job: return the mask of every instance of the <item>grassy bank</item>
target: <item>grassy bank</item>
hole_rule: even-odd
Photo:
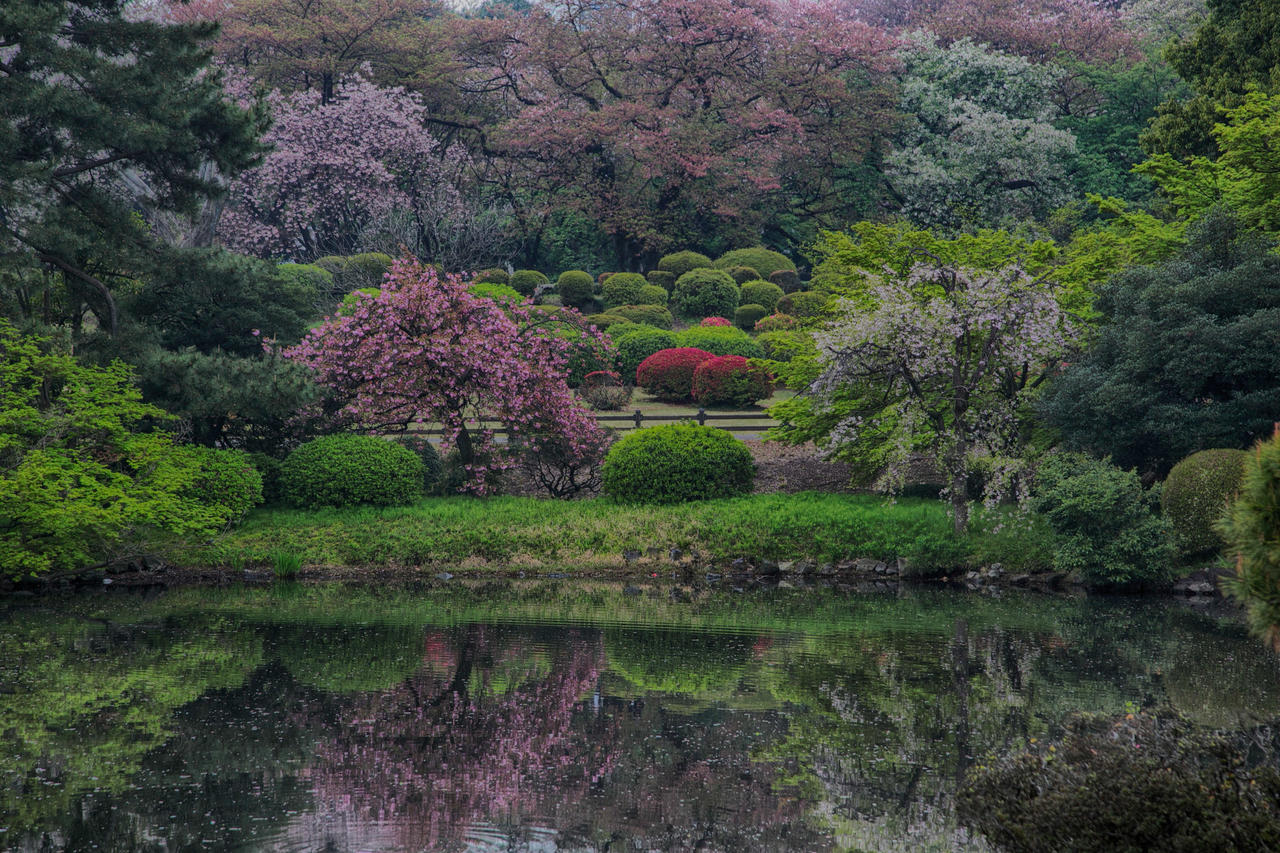
[[[242,527],[215,541],[178,555],[183,564],[206,566],[266,566],[273,551],[284,550],[301,555],[308,566],[463,568],[541,568],[614,569],[624,566],[623,552],[660,553],[661,557],[643,557],[643,564],[670,564],[667,552],[674,546],[702,563],[740,557],[831,561],[868,556],[887,561],[905,558],[916,571],[946,570],[997,560],[1010,568],[1044,568],[1049,558],[1044,536],[1022,519],[995,533],[995,519],[980,519],[970,536],[956,540],[945,506],[936,500],[902,500],[891,504],[878,497],[806,493],[797,495],[774,494],[670,506],[623,506],[604,500],[566,502],[510,497],[485,500],[453,497],[425,499],[410,507],[379,509],[255,511]]]

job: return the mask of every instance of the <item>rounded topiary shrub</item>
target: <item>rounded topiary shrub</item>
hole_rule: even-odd
[[[310,264],[282,263],[278,265],[276,270],[287,288],[305,297],[318,298],[326,296],[334,292],[335,280],[332,273],[318,265]]]
[[[762,277],[760,273],[752,267],[742,266],[735,266],[725,270],[741,285],[747,282],[761,279]]]
[[[364,287],[380,287],[386,274],[394,263],[392,257],[384,253],[371,252],[352,255],[347,258],[344,270],[335,276],[338,285],[344,289],[352,289]]]
[[[755,331],[759,333],[789,330],[797,328],[798,322],[796,318],[788,314],[775,313],[760,319],[755,326]]]
[[[601,331],[609,330],[618,324],[625,323],[634,325],[630,320],[617,314],[608,312],[591,315],[588,322]]]
[[[759,304],[748,304],[739,306],[735,313],[734,322],[737,327],[745,331],[753,331],[756,323],[769,314],[768,309]]]
[[[659,260],[658,270],[668,272],[674,275],[676,279],[690,271],[696,269],[712,268],[713,264],[708,256],[692,251],[681,251],[664,256]]]
[[[305,507],[342,507],[364,504],[387,506],[412,502],[423,493],[424,468],[419,456],[399,444],[376,437],[344,434],[322,437],[298,446],[282,463],[281,478],[286,500],[295,505]]]
[[[671,297],[671,304],[679,314],[690,319],[699,319],[711,316],[731,317],[739,304],[739,286],[727,272],[711,269],[696,269],[682,275],[677,281]]]
[[[549,279],[541,272],[534,270],[518,270],[510,276],[508,284],[523,296],[532,297],[540,287],[549,284]]]
[[[670,329],[673,324],[673,317],[667,309],[659,305],[639,304],[637,305],[624,305],[611,309],[611,313],[621,316],[634,323],[647,325],[662,329]]]
[[[478,282],[471,285],[468,289],[472,294],[498,302],[515,303],[523,302],[526,297],[508,285]]]
[[[674,402],[691,400],[694,373],[700,364],[713,358],[713,354],[704,350],[688,347],[660,350],[647,358],[637,367],[635,384],[659,400]]]
[[[660,286],[651,284],[647,284],[640,289],[637,299],[634,304],[666,306],[669,298],[669,294],[668,290]]]
[[[652,285],[658,286],[669,292],[674,286],[675,281],[678,277],[675,273],[665,270],[655,269],[646,273],[646,279]]]
[[[642,275],[635,273],[622,272],[613,274],[603,282],[601,293],[602,300],[607,310],[620,305],[633,305],[638,303],[638,299],[641,289],[649,283]]]
[[[1172,468],[1161,489],[1161,503],[1163,514],[1173,526],[1178,550],[1185,556],[1197,556],[1219,551],[1225,543],[1214,527],[1239,489],[1248,453],[1237,449],[1211,449],[1192,454]]]
[[[777,305],[777,311],[801,319],[819,317],[832,299],[828,294],[811,291],[801,291],[787,294],[780,299]]]
[[[613,336],[617,352],[617,364],[620,375],[629,381],[634,381],[638,367],[646,358],[659,351],[676,347],[677,343],[676,335],[672,332],[649,327],[642,327],[617,336]]]
[[[745,495],[751,491],[755,474],[755,466],[747,446],[727,432],[711,427],[688,424],[675,424],[637,430],[627,435],[611,447],[605,458],[602,473],[602,487],[605,494],[622,502],[670,503]]]
[[[509,285],[510,274],[505,270],[500,268],[489,268],[482,270],[476,274],[474,281],[480,283]]]
[[[747,358],[764,358],[764,351],[758,342],[742,330],[732,327],[705,327],[700,326],[687,329],[677,334],[678,346],[687,347],[694,347],[706,350],[717,356],[730,355],[738,355]]]
[[[784,255],[778,252],[761,247],[751,247],[728,252],[718,258],[714,264],[717,269],[728,269],[739,266],[749,267],[757,271],[760,278],[766,278],[776,271],[780,270],[795,271],[796,265]]]
[[[692,397],[700,406],[721,406],[744,408],[769,397],[773,392],[772,376],[764,367],[751,364],[748,360],[740,356],[730,355],[705,360],[695,369],[692,387]]]
[[[785,293],[793,293],[801,290],[802,283],[797,273],[793,270],[779,270],[770,274],[768,278],[770,282],[776,285]]]
[[[578,270],[569,270],[561,273],[558,278],[556,288],[563,304],[567,306],[581,307],[591,302],[593,297],[594,281],[588,273]]]
[[[756,280],[742,284],[740,301],[744,304],[755,304],[760,305],[767,309],[765,314],[770,314],[775,311],[779,301],[783,298],[784,294],[783,290],[775,284],[766,281]]]
[[[201,446],[187,446],[182,449],[192,460],[197,473],[192,483],[184,491],[184,495],[211,507],[220,508],[221,513],[231,524],[238,523],[251,508],[263,502],[263,479],[250,455],[240,450],[217,449]]]

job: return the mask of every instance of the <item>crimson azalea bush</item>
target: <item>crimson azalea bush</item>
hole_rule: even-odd
[[[712,353],[696,348],[675,348],[661,350],[648,357],[639,365],[636,375],[636,384],[658,399],[675,402],[690,400],[692,395],[693,377],[698,365],[714,357]]]
[[[775,313],[758,320],[754,327],[756,332],[766,332],[781,331],[793,329],[799,324],[796,318],[790,315],[779,313]]]
[[[704,318],[699,324],[699,325],[707,327],[725,327],[732,326],[732,322],[725,318],[716,316]]]
[[[693,374],[691,393],[694,400],[701,406],[725,406],[744,408],[769,397],[773,391],[772,375],[762,366],[754,365],[745,358],[735,355],[728,355],[709,359],[698,365]]]
[[[601,430],[591,413],[576,400],[565,381],[571,356],[584,339],[608,351],[604,337],[570,308],[550,315],[526,304],[502,305],[469,292],[467,283],[455,276],[439,277],[433,268],[406,258],[395,263],[378,295],[361,299],[348,315],[331,317],[311,331],[300,344],[285,351],[286,356],[311,367],[318,382],[332,389],[344,405],[343,413],[360,427],[379,428],[439,424],[443,449],[456,449],[467,478],[465,488],[480,495],[493,490],[496,474],[520,464],[519,454],[537,452],[542,444],[554,443],[558,453],[599,458]],[[496,444],[492,431],[473,426],[477,415],[502,424],[519,442]]]

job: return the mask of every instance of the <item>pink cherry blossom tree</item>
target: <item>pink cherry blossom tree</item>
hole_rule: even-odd
[[[433,268],[410,259],[397,260],[378,294],[362,296],[345,314],[327,319],[285,355],[313,367],[318,380],[347,402],[342,413],[365,428],[401,428],[438,424],[443,430],[443,446],[457,449],[472,492],[484,494],[491,490],[493,475],[519,464],[521,453],[550,453],[565,464],[583,465],[599,458],[604,448],[603,435],[592,414],[578,403],[565,382],[565,369],[573,339],[560,334],[566,327],[605,346],[602,336],[570,310],[549,315],[526,304],[504,305],[468,292],[468,283],[455,276],[439,277]],[[499,421],[512,437],[507,445],[496,443],[493,431],[476,424]]]
[[[839,314],[826,330],[814,334],[823,370],[810,389],[819,407],[841,398],[841,412],[830,433],[830,449],[877,459],[884,469],[877,484],[889,491],[901,486],[909,458],[924,452],[946,476],[957,535],[968,529],[968,474],[980,470],[988,475],[989,498],[998,496],[1015,479],[1021,454],[1019,415],[1029,396],[1073,344],[1074,326],[1043,279],[1033,279],[1017,266],[988,271],[951,267],[935,261],[915,264],[906,276],[887,274],[859,300],[841,300]],[[858,404],[846,404],[852,394]]]

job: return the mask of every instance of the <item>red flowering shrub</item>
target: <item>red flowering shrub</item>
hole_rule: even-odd
[[[698,365],[693,373],[691,390],[693,398],[702,406],[730,406],[738,408],[746,407],[770,396],[773,390],[772,376],[764,367],[753,365],[743,356],[728,355],[709,359]]]
[[[636,384],[658,399],[675,402],[690,400],[695,370],[703,362],[715,357],[712,353],[696,348],[675,348],[658,351],[644,360],[637,369]]]
[[[755,332],[767,332],[788,330],[796,328],[798,321],[790,315],[779,313],[775,313],[758,320],[755,325]]]
[[[708,317],[702,320],[699,325],[703,326],[718,327],[725,327],[733,325],[731,321],[722,317],[712,316],[714,317]]]

